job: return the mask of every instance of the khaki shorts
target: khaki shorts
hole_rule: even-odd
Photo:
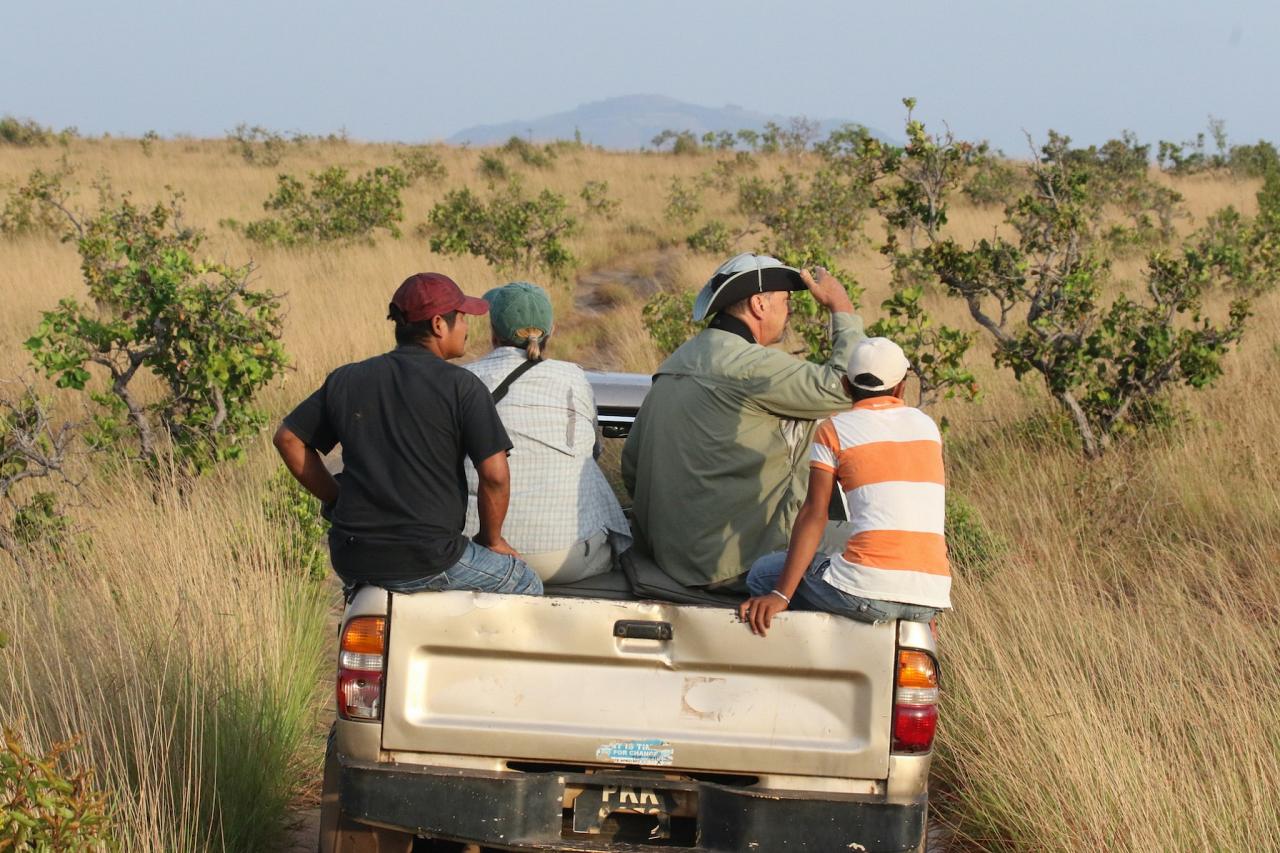
[[[596,534],[565,549],[538,553],[522,553],[521,558],[546,584],[568,584],[609,571],[612,567],[613,557],[607,530],[600,530]]]

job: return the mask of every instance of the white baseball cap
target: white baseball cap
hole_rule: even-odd
[[[847,366],[847,375],[852,386],[860,390],[869,391],[883,391],[892,389],[903,379],[910,368],[910,364],[901,347],[886,337],[873,337],[861,340],[854,347]],[[865,374],[872,376],[879,384],[859,383],[854,379]]]

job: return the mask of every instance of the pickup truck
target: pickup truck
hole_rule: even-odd
[[[320,851],[498,850],[647,851],[924,851],[928,776],[936,720],[939,676],[934,635],[928,625],[911,622],[864,624],[824,613],[786,612],[778,616],[767,638],[755,637],[738,618],[732,602],[698,605],[639,599],[626,582],[644,556],[631,554],[628,574],[613,571],[588,588],[549,588],[543,598],[456,591],[404,595],[366,586],[354,595],[341,618],[336,717],[324,762]],[[649,386],[648,376],[590,374],[604,436],[624,437]]]

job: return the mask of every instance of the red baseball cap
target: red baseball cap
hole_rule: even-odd
[[[418,273],[406,279],[398,288],[392,297],[391,306],[399,310],[407,322],[418,323],[456,310],[464,313],[478,315],[487,313],[490,307],[484,299],[466,296],[452,279],[440,273]]]

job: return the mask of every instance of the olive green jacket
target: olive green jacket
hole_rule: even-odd
[[[863,336],[861,318],[848,312],[832,315],[834,348],[826,364],[811,363],[718,329],[705,329],[674,352],[660,367],[623,450],[622,473],[625,487],[634,499],[634,530],[640,543],[672,578],[687,586],[721,583],[746,572],[757,557],[785,548],[807,488],[809,447],[818,421],[852,404],[841,383],[852,348]]]

